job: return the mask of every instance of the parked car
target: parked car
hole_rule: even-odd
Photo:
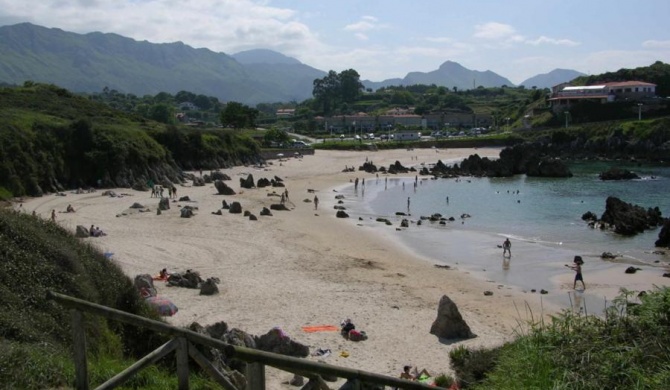
[[[309,148],[307,147],[311,146],[303,141],[295,141],[292,143],[292,147],[295,148]]]

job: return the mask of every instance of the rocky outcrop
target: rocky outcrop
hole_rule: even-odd
[[[349,216],[346,212],[342,210],[338,210],[336,214],[336,217],[339,218],[349,218]]]
[[[615,167],[608,170],[599,174],[599,178],[602,180],[626,180],[639,179],[639,176],[633,172],[628,170],[617,168]]]
[[[201,284],[200,289],[200,295],[204,295],[209,296],[214,295],[219,293],[219,290],[217,285],[218,283],[218,279],[214,278],[209,278]]]
[[[227,174],[223,173],[220,171],[216,170],[211,173],[210,177],[212,181],[220,180],[224,181],[225,180],[231,180],[231,179]]]
[[[410,172],[410,168],[405,167],[398,161],[395,162],[395,163],[389,166],[388,171],[389,174],[407,173]]]
[[[194,209],[190,206],[184,206],[180,211],[180,217],[183,218],[190,218],[194,216]]]
[[[238,214],[242,213],[242,207],[240,203],[236,201],[234,202],[232,202],[229,207],[229,213],[234,214]]]
[[[240,178],[240,187],[247,189],[251,189],[255,187],[255,184],[254,179],[252,174],[249,174],[246,179],[244,178]]]
[[[640,206],[630,204],[623,201],[618,198],[609,196],[606,201],[606,210],[599,220],[613,227],[615,233],[626,235],[634,235],[648,229],[658,227],[665,222],[658,207],[646,209]]]
[[[256,186],[259,188],[262,188],[271,186],[272,184],[270,180],[266,178],[260,178],[257,182]]]
[[[272,216],[271,210],[266,207],[263,207],[260,213],[261,216]]]
[[[159,210],[163,211],[171,209],[170,208],[170,203],[168,198],[161,198],[159,202],[158,209]]]
[[[215,188],[216,188],[219,195],[234,195],[236,194],[234,190],[227,185],[224,181],[220,180],[215,180],[214,183]]]
[[[79,238],[83,238],[91,236],[89,231],[85,226],[81,225],[77,225],[76,228],[75,236]]]
[[[565,163],[557,159],[542,159],[535,163],[534,161],[530,162],[526,165],[526,173],[528,176],[545,177],[567,178],[574,176]]]
[[[442,339],[467,339],[476,337],[469,327],[463,319],[456,305],[448,296],[444,295],[440,300],[436,319],[431,326],[430,333]]]
[[[289,209],[283,204],[271,204],[270,208],[271,210],[282,211],[289,211]]]
[[[256,348],[265,351],[295,357],[305,357],[309,356],[309,347],[293,340],[282,330],[278,328],[273,328],[266,334],[255,338]]]
[[[656,248],[657,247],[670,247],[670,219],[666,219],[660,232],[659,231],[658,239],[655,243]]]

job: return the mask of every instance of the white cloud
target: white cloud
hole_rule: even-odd
[[[275,49],[284,48],[307,48],[321,45],[315,33],[306,25],[297,21],[297,12],[290,9],[270,6],[268,1],[240,0],[158,0],[136,1],[98,0],[97,1],[71,0],[48,1],[43,0],[0,0],[0,7],[3,11],[2,20],[8,23],[28,22],[49,27],[57,27],[67,31],[86,33],[96,31],[111,32],[138,40],[145,40],[156,43],[181,41],[195,47],[205,47],[215,51],[231,53],[247,48],[260,47]]]
[[[663,41],[653,40],[647,40],[642,43],[642,47],[647,48],[652,48],[652,49],[656,48],[665,49],[670,49],[670,40]]]
[[[512,26],[505,24],[494,22],[490,22],[483,24],[479,25],[475,25],[475,32],[474,37],[483,39],[500,40],[508,38],[515,35],[515,30]]]
[[[345,26],[344,29],[346,31],[350,31],[354,32],[359,31],[369,31],[375,28],[375,24],[367,20],[361,20],[359,22]]]
[[[558,39],[550,38],[545,36],[541,36],[535,40],[528,39],[523,42],[529,44],[536,46],[542,44],[549,44],[565,46],[577,46],[581,43],[566,39]]]
[[[454,42],[454,39],[449,37],[428,37],[424,38],[426,41],[434,43],[450,43]]]

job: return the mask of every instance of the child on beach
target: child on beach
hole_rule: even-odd
[[[575,256],[574,258],[573,265],[571,266],[566,264],[566,266],[575,271],[575,276],[573,284],[573,290],[574,288],[575,290],[577,281],[580,281],[582,285],[584,290],[586,289],[585,284],[583,278],[581,265],[584,263],[581,257],[582,256]]]

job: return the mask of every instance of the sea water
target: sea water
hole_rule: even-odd
[[[540,178],[521,175],[505,178],[486,178],[464,177],[456,179],[432,179],[420,176],[381,175],[377,178],[366,176],[366,182],[340,189],[345,196],[347,209],[362,225],[377,226],[376,217],[388,218],[396,228],[404,217],[411,222],[409,229],[393,233],[393,237],[416,253],[437,263],[452,265],[473,272],[485,272],[484,278],[528,290],[545,288],[552,277],[569,271],[563,267],[577,254],[591,260],[586,268],[599,269],[613,265],[600,259],[602,252],[610,252],[618,256],[616,261],[642,266],[657,267],[664,265],[667,258],[654,252],[660,227],[634,236],[623,236],[610,232],[591,228],[580,217],[589,210],[600,217],[605,210],[607,196],[617,197],[626,202],[646,208],[658,207],[666,218],[670,215],[670,166],[604,162],[573,162],[568,164],[574,176],[570,178]],[[598,174],[614,166],[636,172],[641,179],[621,181],[601,181]],[[512,254],[523,248],[523,255],[515,255],[512,260],[502,258],[501,244],[506,236],[512,240]],[[429,216],[436,213],[455,220],[444,225],[424,220],[418,225],[421,216]]]

